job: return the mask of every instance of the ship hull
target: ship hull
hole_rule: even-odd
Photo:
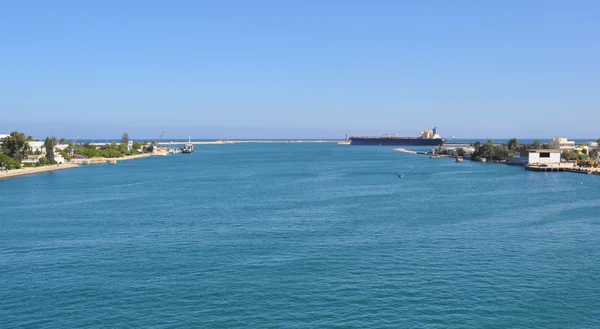
[[[416,146],[438,146],[443,145],[445,139],[441,138],[430,139],[418,138],[396,137],[350,137],[350,145],[393,145]]]

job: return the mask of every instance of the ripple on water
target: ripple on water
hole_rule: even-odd
[[[116,327],[295,328],[318,327],[395,328],[600,328],[599,224],[598,178],[582,175],[530,173],[516,167],[407,156],[387,148],[351,147],[324,144],[262,145],[199,146],[194,154],[132,161],[125,165],[84,167],[56,175],[40,175],[0,182],[0,278],[0,327]]]

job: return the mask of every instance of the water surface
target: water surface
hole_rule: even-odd
[[[422,156],[393,152],[393,148],[308,144],[266,144],[198,145],[194,154],[119,162],[116,166],[98,165],[0,181],[0,328],[98,328],[103,327],[220,328],[600,328],[600,177],[565,173],[535,173],[504,165],[432,160]]]

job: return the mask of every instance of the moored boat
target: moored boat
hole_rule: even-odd
[[[181,150],[182,153],[190,153],[194,152],[194,146],[191,141],[191,140],[190,136],[188,142],[184,144],[183,148]]]

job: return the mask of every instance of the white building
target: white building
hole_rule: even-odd
[[[575,143],[574,141],[570,141],[569,142],[567,138],[558,138],[556,137],[552,139],[552,140],[549,144],[549,148],[551,149],[570,150],[574,150],[575,148]]]
[[[37,164],[42,156],[43,155],[29,155],[20,162],[23,164]]]
[[[67,144],[60,144],[55,146],[55,151],[63,151],[70,146]]]
[[[65,162],[65,160],[63,156],[59,154],[55,154],[54,159],[57,163],[61,164]]]
[[[43,153],[45,153],[44,142],[42,141],[30,141],[26,143],[28,143],[32,151],[35,152],[39,151]]]
[[[528,150],[528,164],[560,164],[561,160],[561,149],[547,149],[543,150]]]
[[[587,146],[588,151],[589,150],[598,149],[598,143],[596,142],[584,142],[578,145],[579,146]]]

